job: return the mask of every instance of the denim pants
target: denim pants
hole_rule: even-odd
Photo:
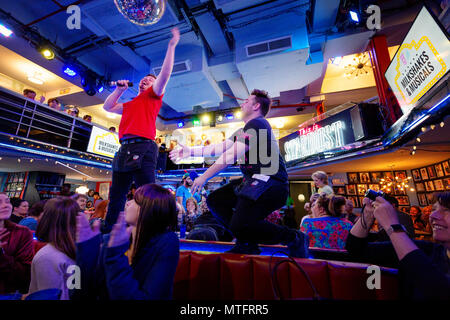
[[[286,244],[296,238],[295,231],[284,226],[277,225],[265,220],[264,220],[269,214],[285,205],[289,192],[288,182],[272,181],[272,185],[265,191],[261,195],[256,201],[240,196],[236,196],[235,188],[242,183],[242,179],[238,179],[227,184],[212,192],[207,199],[207,204],[211,212],[222,225],[230,231],[237,240],[249,243],[276,244]]]
[[[148,141],[122,145],[119,150],[115,155],[113,162],[113,171],[112,184],[110,189],[108,211],[102,229],[102,233],[109,233],[116,222],[119,214],[124,208],[126,200],[126,196],[130,189],[131,184],[134,182],[137,188],[148,183],[155,183],[155,172],[158,153],[158,149],[157,144],[152,140]]]

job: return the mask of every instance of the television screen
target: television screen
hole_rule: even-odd
[[[440,25],[426,7],[423,7],[415,19],[411,28],[393,58],[385,74],[385,76],[390,86],[393,91],[404,114],[408,114],[414,107],[418,105],[420,100],[440,79],[446,75],[450,67],[450,45],[447,32],[440,27]]]

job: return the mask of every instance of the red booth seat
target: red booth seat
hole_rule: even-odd
[[[190,251],[180,251],[180,258],[174,281],[174,300],[271,300],[276,299],[272,284],[270,265],[271,256],[259,256],[228,254],[202,254]],[[366,282],[371,274],[367,274],[367,264],[305,259],[295,259],[307,273],[322,298],[345,300],[391,300],[399,298],[399,287],[396,269],[381,268],[381,289],[368,290]],[[278,269],[277,273],[281,297],[285,299],[296,299],[309,298],[313,297],[313,292],[303,274],[291,263],[283,263]],[[285,258],[276,257],[272,258],[272,267],[279,261]]]

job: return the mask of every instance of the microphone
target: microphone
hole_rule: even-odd
[[[108,84],[110,84],[110,86],[113,86],[124,87],[116,82],[118,81],[112,81]],[[129,81],[128,83],[128,87],[133,87],[133,82]]]

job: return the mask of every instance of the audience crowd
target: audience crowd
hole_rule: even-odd
[[[20,292],[25,296],[48,289],[58,289],[60,300],[171,299],[174,277],[179,257],[179,238],[209,241],[233,241],[233,235],[217,221],[207,206],[207,190],[193,196],[189,190],[196,176],[185,174],[177,191],[154,184],[131,188],[124,208],[110,234],[100,234],[100,228],[107,214],[108,200],[101,199],[100,195],[92,191],[91,198],[82,194],[72,194],[69,189],[56,198],[36,202],[30,208],[28,202],[22,199],[7,197],[5,193],[0,193],[0,282],[0,296]],[[315,182],[322,192],[313,194],[304,206],[306,213],[301,222],[299,229],[309,236],[309,247],[346,251],[352,261],[369,263],[398,268],[402,276],[401,290],[403,295],[414,299],[448,298],[450,241],[450,192],[437,193],[435,205],[424,208],[412,206],[408,213],[398,210],[398,204],[393,197],[378,198],[374,201],[365,198],[362,214],[355,213],[351,201],[327,192],[326,184],[321,185],[326,178],[319,173]],[[81,289],[69,288],[67,284],[69,275],[68,270],[77,265],[81,271]],[[279,224],[284,224],[283,212],[277,209],[265,220]],[[430,241],[418,240],[416,232],[431,233]],[[393,232],[390,227],[395,224],[400,224],[405,232]]]

